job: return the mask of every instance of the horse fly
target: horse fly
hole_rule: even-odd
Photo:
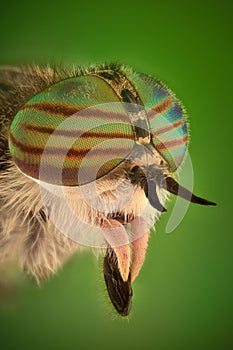
[[[0,261],[18,257],[21,266],[39,282],[53,273],[73,254],[83,246],[88,246],[100,251],[105,251],[103,262],[103,272],[108,293],[112,303],[119,314],[123,316],[129,315],[132,301],[132,283],[139,274],[145,258],[150,228],[152,228],[162,212],[167,212],[164,206],[168,194],[172,193],[192,202],[204,205],[216,205],[214,203],[196,196],[176,182],[175,173],[184,160],[188,145],[188,128],[185,110],[179,100],[163,83],[145,74],[137,73],[126,67],[119,65],[112,64],[82,68],[62,69],[49,66],[40,67],[36,66],[20,68],[10,67],[1,67],[0,72],[0,197],[1,204]]]

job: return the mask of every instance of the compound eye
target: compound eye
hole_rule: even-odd
[[[116,93],[103,79],[90,75],[63,80],[51,86],[29,100],[21,109],[14,118],[10,129],[9,146],[12,157],[19,169],[26,175],[34,179],[57,185],[79,186],[106,175],[123,161],[131,151],[134,141],[134,136],[129,118]]]
[[[187,150],[188,130],[186,118],[186,113],[180,101],[176,97],[174,93],[159,81],[144,74],[138,73],[134,73],[128,78],[132,78],[133,84],[139,95],[147,112],[152,136],[152,140],[157,150],[168,163],[171,171],[175,171],[182,163],[184,159]]]

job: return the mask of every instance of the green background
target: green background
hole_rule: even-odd
[[[13,65],[24,63],[45,63],[49,62],[85,64],[100,62],[121,61],[138,71],[151,74],[165,82],[183,102],[189,114],[192,141],[190,147],[195,177],[194,189],[196,193],[217,202],[218,207],[203,207],[192,204],[182,222],[175,231],[168,235],[165,230],[169,214],[164,214],[157,225],[157,233],[151,236],[146,262],[140,275],[134,284],[133,310],[129,321],[116,317],[110,306],[104,290],[100,264],[90,252],[75,256],[60,273],[40,288],[24,277],[14,277],[15,290],[5,294],[0,303],[0,342],[3,349],[94,349],[205,349],[233,349],[233,320],[232,242],[232,154],[230,149],[233,123],[232,110],[232,1],[145,1],[101,1],[95,2],[66,0],[61,2],[33,1],[5,2],[1,4],[0,21],[0,64]],[[174,200],[168,204],[168,210],[172,210]]]

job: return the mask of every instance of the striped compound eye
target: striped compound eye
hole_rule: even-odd
[[[18,168],[26,175],[32,178],[57,185],[79,186],[104,176],[114,169],[125,159],[129,157],[135,143],[147,139],[147,143],[153,141],[156,148],[167,163],[172,172],[181,164],[186,151],[187,135],[187,128],[184,111],[175,96],[163,85],[157,81],[145,75],[128,72],[127,77],[113,71],[109,70],[63,80],[54,84],[29,100],[21,109],[14,118],[10,129],[9,146],[11,154]],[[125,104],[130,104],[135,107],[131,108]]]
[[[157,80],[144,74],[138,73],[134,73],[132,77],[135,87],[139,93],[140,97],[147,112],[153,142],[156,148],[163,157],[168,163],[170,171],[173,172],[181,165],[184,159],[187,149],[188,134],[186,116],[185,110],[180,101],[175,97],[174,93],[163,84]]]
[[[74,186],[95,180],[95,175],[98,171],[97,178],[104,176],[118,165],[128,154],[132,148],[134,137],[129,117],[123,107],[119,104],[120,99],[111,87],[101,78],[89,75],[65,80],[51,86],[28,101],[15,117],[12,123],[10,131],[9,146],[11,153],[16,164],[23,173],[35,179],[39,179],[48,183]],[[82,173],[78,174],[81,167]]]

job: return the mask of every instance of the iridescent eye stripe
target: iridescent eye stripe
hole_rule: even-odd
[[[74,186],[74,183],[77,183],[78,171],[74,171],[73,166],[59,168],[49,163],[49,167],[43,167],[43,181],[54,184],[60,185],[62,180],[62,184],[66,186]],[[17,165],[19,169],[26,168],[25,174],[26,174],[35,179],[40,179],[40,168],[30,162],[25,168],[25,162],[17,159]],[[88,183],[94,180],[90,167],[82,165],[82,173],[84,173],[86,181],[83,181],[83,184]],[[120,163],[115,160],[110,161],[112,162],[108,161],[110,168],[114,168]],[[97,173],[96,179],[100,178],[105,175],[105,171],[101,168]],[[61,181],[57,182],[58,177],[60,180],[60,171],[62,172]]]
[[[100,131],[92,130],[91,131],[79,130],[78,132],[74,130],[59,129],[57,130],[56,131],[56,136],[64,136],[68,138],[71,137],[69,138],[79,137],[80,139],[93,138],[97,138],[99,142],[99,140],[109,139],[109,136],[113,137],[111,138],[123,139],[127,138],[128,139],[134,140],[134,136],[131,134],[126,135],[125,133],[117,132],[117,131],[110,133],[104,130]],[[21,124],[21,128],[27,132],[27,131],[31,131],[36,134],[38,133],[51,135],[54,131],[54,128],[50,127],[46,127],[26,124],[24,123],[25,124]],[[115,123],[116,127],[120,125],[116,124]],[[81,133],[81,136],[78,135]]]
[[[157,114],[161,114],[163,113],[167,110],[173,105],[173,100],[172,102],[171,98],[167,98],[165,99],[157,105],[152,108],[148,111],[148,116],[150,120],[151,118],[151,117],[155,115],[154,113],[155,111],[157,116]]]
[[[39,103],[28,103],[24,106],[23,106],[18,114],[20,113],[24,114],[26,112],[43,112],[39,115],[43,116],[43,115],[47,116],[58,115],[61,117],[66,118],[70,117],[78,113],[81,118],[83,112],[83,117],[96,119],[97,118],[101,120],[105,120],[109,121],[109,117],[113,118],[120,123],[128,123],[129,121],[127,114],[119,111],[118,112],[110,111],[106,111],[97,106],[96,106],[89,111],[87,108],[91,106],[74,107],[66,105],[62,105],[55,101],[52,103],[47,103],[43,102]]]
[[[165,143],[159,142],[157,145],[158,150],[162,151],[166,151],[167,150],[171,151],[171,149],[178,147],[182,145],[187,142],[187,136],[184,137],[179,139],[176,139],[163,142]]]
[[[87,153],[91,151],[93,157],[99,156],[103,156],[102,152],[104,151],[104,147],[100,147],[96,149],[92,148],[84,148],[82,149],[78,148],[76,149],[72,148],[68,149],[64,147],[60,147],[48,146],[46,148],[46,155],[53,155],[57,157],[64,157],[65,154],[67,158],[81,160]],[[11,133],[10,140],[12,145],[18,148],[18,153],[23,155],[27,154],[41,157],[44,151],[44,147],[42,145],[41,147],[37,146],[27,145],[24,143],[19,141],[15,139]],[[125,154],[125,147],[118,147],[114,146],[112,148],[108,146],[106,150],[108,150],[112,155],[117,157],[121,156],[124,151]]]
[[[154,136],[159,137],[159,135],[161,135],[170,131],[182,125],[184,125],[184,121],[182,120],[179,121],[174,123],[170,125],[162,127],[158,129],[154,132],[153,133]]]
[[[41,112],[43,112],[46,114],[53,114],[62,116],[65,118],[79,112],[81,110],[87,107],[84,106],[80,107],[76,107],[68,105],[52,102],[54,103],[42,102],[31,102],[33,103],[28,103],[20,109],[22,110],[20,111],[29,110],[33,110]]]

